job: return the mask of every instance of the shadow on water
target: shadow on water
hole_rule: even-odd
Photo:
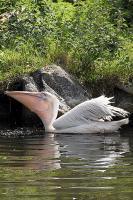
[[[100,199],[105,200],[133,199],[133,140],[132,129],[123,129],[120,133],[104,134],[56,134],[58,135],[50,134],[43,134],[43,130],[37,130],[39,135],[34,134],[34,130],[20,129],[16,129],[12,132],[22,132],[21,137],[1,137],[0,144],[0,195],[1,199],[47,199],[51,200],[58,199]],[[3,132],[9,132],[13,130],[3,130]],[[33,131],[31,135],[26,133]],[[23,137],[22,135],[28,135]]]

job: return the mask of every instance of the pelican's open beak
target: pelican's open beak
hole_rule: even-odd
[[[19,91],[6,91],[5,94],[13,98],[18,101],[24,105],[33,112],[37,114],[38,116],[42,121],[47,131],[48,129],[49,131],[49,126],[50,128],[53,122],[57,116],[58,110],[58,100],[56,99],[56,104],[57,102],[56,109],[53,108],[51,99],[53,98],[54,99],[55,97],[49,93],[47,92],[37,92]]]
[[[46,96],[44,92],[36,92],[20,91],[6,91],[5,94],[13,98],[18,101],[24,105],[33,112],[36,112],[34,113],[38,114],[38,112],[43,110],[43,111],[48,109],[48,104],[44,101],[46,101]]]

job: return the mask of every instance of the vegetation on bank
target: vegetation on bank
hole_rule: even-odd
[[[1,0],[0,3],[0,80],[2,81],[17,75],[31,72],[48,64],[56,63],[65,67],[72,73],[76,75],[83,83],[95,83],[102,79],[108,80],[109,78],[114,77],[121,81],[127,81],[133,77],[133,37],[132,33],[133,29],[133,2],[129,0],[118,0],[114,1],[106,0],[78,0],[74,3],[69,3],[62,0],[57,0],[56,3],[51,0]]]

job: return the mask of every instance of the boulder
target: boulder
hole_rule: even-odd
[[[117,85],[116,84],[115,93],[115,98],[117,106],[122,108],[130,112],[131,113],[133,113],[133,83],[132,81],[127,84],[122,83]]]
[[[124,84],[125,83],[117,84],[117,86],[118,88],[127,93],[131,95],[133,95],[133,80],[130,80],[128,83]]]
[[[55,91],[58,96],[63,98],[66,104],[71,107],[71,108],[80,103],[90,98],[92,98],[91,97],[90,93],[85,90],[83,86],[72,76],[63,69],[60,67],[56,65],[50,65],[32,74],[33,78],[35,76],[39,76],[36,74],[40,73],[41,75],[40,81],[42,78],[42,81],[45,89],[46,86],[47,90],[49,90],[46,85],[47,85]]]

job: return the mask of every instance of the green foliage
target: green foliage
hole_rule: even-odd
[[[50,0],[9,0],[5,1],[1,0],[0,3],[0,46],[1,50],[0,57],[0,79],[6,78],[10,75],[11,76],[17,73],[28,72],[40,67],[46,63],[54,62],[68,67],[71,72],[77,75],[80,80],[84,82],[97,81],[102,77],[105,78],[111,76],[116,76],[121,80],[128,80],[128,78],[133,76],[133,72],[132,68],[133,60],[131,52],[133,47],[131,34],[132,32],[132,14],[131,10],[132,2],[128,1],[127,7],[123,1],[88,0],[84,1],[80,0],[73,4],[61,0],[56,3]]]
[[[112,14],[113,14],[112,16],[115,20],[115,18],[119,18],[123,17],[123,18],[127,23],[127,24],[129,27],[133,25],[133,1],[131,0],[115,0],[110,3],[113,5]]]
[[[0,80],[3,80],[13,76],[20,75],[27,73],[32,72],[32,71],[44,66],[46,60],[43,59],[45,58],[36,55],[28,54],[28,52],[23,49],[24,50],[20,52],[22,53],[13,50],[9,50],[7,49],[3,51],[0,51]]]

